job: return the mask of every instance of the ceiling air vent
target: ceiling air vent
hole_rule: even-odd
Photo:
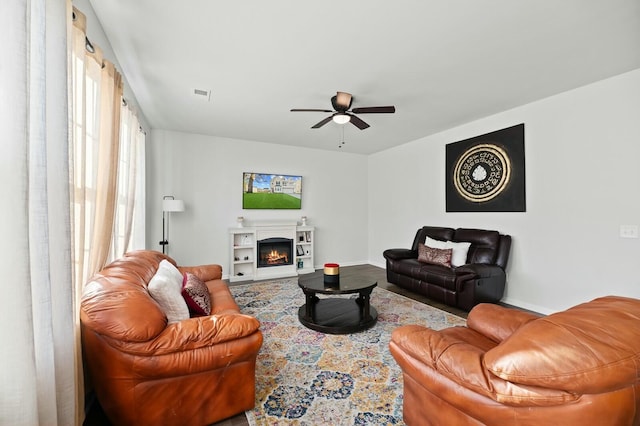
[[[197,96],[203,97],[204,98],[208,100],[206,101],[210,101],[211,90],[195,89],[194,89],[194,94]]]

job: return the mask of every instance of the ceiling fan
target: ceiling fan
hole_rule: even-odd
[[[362,107],[350,109],[352,104],[353,98],[351,94],[344,92],[337,92],[337,94],[330,99],[334,110],[322,109],[291,109],[292,112],[322,112],[333,113],[310,128],[315,129],[320,128],[332,120],[339,124],[344,124],[350,122],[361,130],[371,127],[367,123],[354,114],[383,113],[395,113],[395,106],[389,106]]]

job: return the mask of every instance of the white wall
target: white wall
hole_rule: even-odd
[[[384,267],[383,250],[394,247],[409,247],[418,228],[424,225],[494,229],[512,235],[513,241],[504,302],[545,313],[563,309],[602,295],[613,294],[640,298],[640,277],[637,266],[640,259],[640,239],[623,239],[619,237],[619,225],[640,223],[640,69],[631,72],[483,119],[379,153],[369,156],[369,258],[371,263]],[[520,123],[525,123],[526,189],[527,212],[523,213],[445,213],[445,145]]]
[[[367,206],[367,156],[295,147],[159,130],[154,130],[147,144],[147,248],[161,250],[162,224],[161,200],[164,195],[172,195],[185,201],[187,211],[172,214],[170,220],[169,255],[184,265],[215,263],[222,264],[225,277],[229,270],[229,228],[237,225],[236,216],[244,216],[246,222],[283,219],[299,221],[302,215],[308,216],[308,224],[316,227],[315,242],[315,263],[318,268],[325,262],[337,262],[343,265],[367,264],[368,213]],[[242,176],[243,172],[279,173],[303,176],[302,210],[242,210]]]

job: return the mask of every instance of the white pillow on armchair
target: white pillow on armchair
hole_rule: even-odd
[[[182,290],[183,276],[177,268],[170,262],[165,259],[161,261],[157,271],[148,284],[148,290],[152,297],[160,306],[167,317],[169,323],[178,322],[189,318],[190,316],[187,304],[182,295]]]

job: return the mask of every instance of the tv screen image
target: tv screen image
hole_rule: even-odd
[[[245,172],[243,175],[243,209],[301,209],[302,181],[302,176],[275,174]]]

